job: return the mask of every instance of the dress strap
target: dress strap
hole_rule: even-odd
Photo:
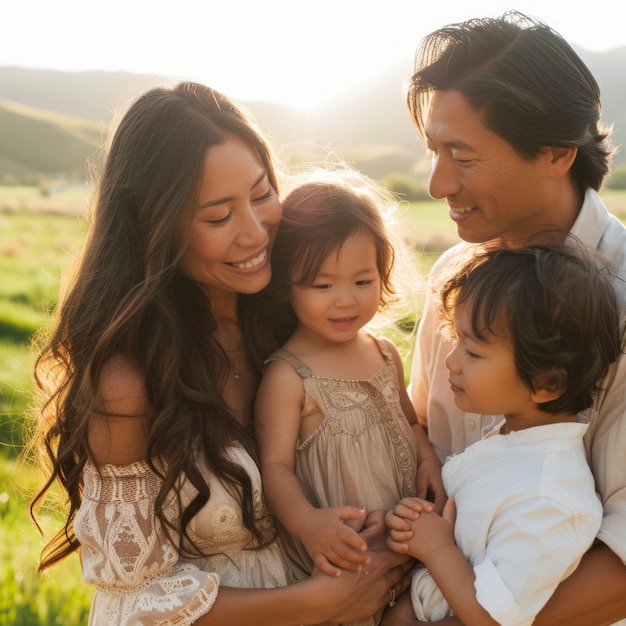
[[[393,356],[389,348],[388,340],[384,338],[374,335],[370,333],[370,336],[374,339],[377,344],[380,351],[383,356],[388,363],[393,363]]]
[[[296,355],[284,348],[280,348],[273,353],[264,363],[267,365],[270,361],[281,360],[286,362],[293,367],[300,377],[305,378],[311,377],[312,373],[308,366],[303,362]]]

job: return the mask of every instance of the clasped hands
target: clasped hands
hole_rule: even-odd
[[[343,569],[358,572],[372,560],[368,552],[368,545],[362,534],[368,525],[376,522],[367,522],[365,510],[350,506],[340,506],[321,509],[313,509],[307,516],[306,529],[302,537],[303,543],[315,566],[321,571],[332,576],[340,576]],[[429,555],[449,545],[454,545],[454,527],[456,512],[453,498],[448,499],[441,516],[436,512],[433,503],[418,497],[405,497],[385,514],[385,523],[388,529],[387,544],[388,548],[398,554],[409,555],[423,562],[428,560]]]
[[[387,545],[393,551],[399,554],[407,554],[424,563],[428,561],[430,556],[451,545],[455,545],[454,536],[454,527],[456,516],[456,509],[453,497],[448,499],[440,516],[436,511],[432,502],[416,497],[405,497],[391,510],[386,513],[385,520],[388,531]]]

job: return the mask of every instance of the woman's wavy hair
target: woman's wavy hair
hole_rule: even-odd
[[[577,413],[590,407],[610,366],[623,351],[619,309],[616,293],[612,283],[618,276],[613,276],[601,258],[581,243],[573,240],[565,244],[536,243],[517,248],[504,248],[493,245],[475,248],[475,252],[460,259],[459,265],[452,268],[438,288],[444,333],[454,337],[454,310],[460,305],[467,306],[473,333],[481,340],[488,341],[494,336],[507,337],[512,344],[516,369],[525,386],[532,391],[540,389],[563,391],[556,399],[538,404],[539,409],[548,413]]]
[[[608,171],[614,149],[609,142],[610,130],[601,123],[600,89],[591,72],[564,38],[544,23],[511,10],[498,18],[474,19],[446,26],[431,33],[423,39],[415,55],[414,72],[408,83],[407,103],[411,116],[420,136],[424,139],[424,126],[432,94],[435,90],[453,90],[461,93],[473,109],[483,113],[485,126],[509,142],[522,158],[532,160],[546,147],[577,148],[577,156],[571,168],[571,174],[582,196],[588,188],[599,190]]]
[[[88,439],[89,419],[99,408],[98,386],[104,365],[115,355],[125,355],[143,372],[149,403],[154,407],[147,438],[147,462],[162,480],[156,503],[156,515],[171,538],[177,536],[196,553],[200,553],[186,531],[190,521],[212,495],[199,469],[196,455],[184,452],[197,449],[211,472],[234,489],[243,513],[243,522],[258,546],[268,542],[267,524],[253,510],[252,485],[246,472],[226,456],[226,446],[236,440],[258,461],[252,429],[234,419],[220,392],[229,361],[213,335],[217,325],[204,292],[177,269],[186,241],[180,221],[191,228],[190,202],[198,190],[205,154],[210,147],[224,142],[228,134],[237,135],[257,153],[275,190],[279,186],[268,145],[244,111],[219,92],[197,83],[184,82],[172,88],[153,88],[132,103],[113,135],[94,203],[89,232],[80,263],[57,308],[54,326],[36,360],[35,380],[42,397],[35,446],[51,474],[31,505],[32,518],[57,480],[67,492],[69,506],[65,525],[43,550],[40,571],[60,560],[79,548],[72,524],[81,502],[82,470],[91,455]],[[277,346],[251,296],[240,296],[239,315],[251,369],[260,378],[263,360]],[[164,505],[183,472],[199,493],[184,510],[176,528],[164,515]]]

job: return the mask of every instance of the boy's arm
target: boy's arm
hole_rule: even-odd
[[[422,509],[416,519],[407,520],[411,527],[411,536],[408,540],[404,539],[400,542],[407,544],[409,548],[408,554],[421,561],[428,570],[454,612],[465,626],[498,626],[498,622],[494,621],[477,600],[474,584],[475,576],[473,568],[455,543],[453,525],[447,514],[443,517],[433,511]],[[396,537],[405,538],[404,534],[391,530],[391,541]],[[391,549],[398,549],[391,542]],[[401,502],[409,504],[409,498]],[[396,506],[396,511],[402,510]]]

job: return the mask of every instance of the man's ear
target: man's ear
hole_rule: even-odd
[[[531,397],[535,403],[539,404],[554,400],[560,397],[565,391],[567,383],[567,375],[563,368],[553,368],[534,377],[533,384],[535,390],[531,393]]]
[[[578,147],[549,147],[545,149],[545,155],[548,159],[550,170],[551,178],[560,178],[569,172],[577,155]]]

